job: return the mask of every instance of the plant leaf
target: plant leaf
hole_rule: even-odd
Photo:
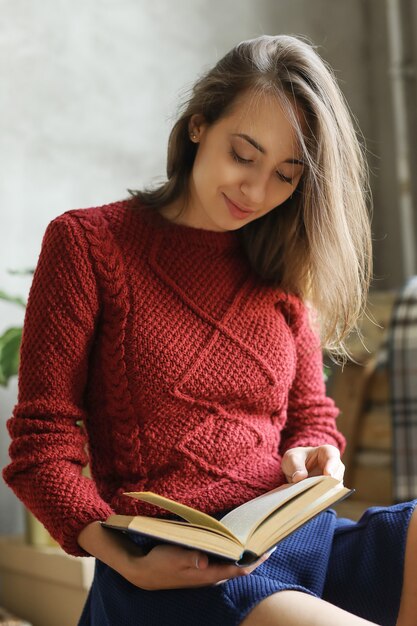
[[[32,268],[27,268],[25,269],[19,269],[21,270],[13,269],[8,269],[7,272],[8,273],[12,275],[16,275],[20,276],[27,275],[33,275],[34,273],[34,269]]]
[[[17,296],[12,296],[8,294],[2,290],[0,290],[0,299],[3,300],[15,303],[23,307],[26,307],[26,302],[21,297]]]
[[[18,374],[20,348],[22,336],[22,328],[13,327],[6,330],[0,337],[0,384],[5,387],[11,377]]]

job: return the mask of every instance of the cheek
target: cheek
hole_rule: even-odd
[[[278,206],[286,201],[290,197],[294,190],[286,184],[279,184],[274,188],[276,189],[272,188],[269,197],[270,200],[269,205],[272,206]]]
[[[223,158],[219,157],[218,152],[212,154],[205,151],[197,153],[193,168],[192,176],[197,189],[203,189],[207,187],[211,189],[211,191],[215,191],[215,188],[237,184],[243,180],[243,175],[230,160],[227,155]]]
[[[198,151],[193,165],[191,176],[192,179],[197,192],[205,188],[207,181],[211,176],[210,171],[208,168],[204,158],[203,158]]]

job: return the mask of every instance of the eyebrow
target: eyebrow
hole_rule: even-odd
[[[245,140],[263,154],[267,154],[266,149],[262,146],[254,139],[248,135],[244,133],[233,133],[232,136],[243,138]],[[299,159],[289,158],[284,161],[284,163],[287,163],[301,165],[305,165],[305,162]]]

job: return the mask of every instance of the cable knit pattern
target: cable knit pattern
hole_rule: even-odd
[[[100,207],[68,211],[51,222],[47,228],[29,296],[22,341],[18,400],[8,425],[12,441],[10,448],[11,463],[4,470],[5,480],[69,554],[84,555],[76,540],[84,525],[113,513],[160,515],[161,510],[122,495],[125,490],[152,490],[210,513],[228,509],[282,483],[281,456],[289,447],[330,443],[343,450],[344,440],[334,425],[338,410],[325,394],[320,346],[308,320],[306,307],[295,297],[258,281],[240,247],[237,232],[214,232],[171,223],[156,213],[144,210],[132,199]],[[93,480],[81,474],[88,459]]]

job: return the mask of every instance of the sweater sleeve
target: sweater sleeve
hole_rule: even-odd
[[[322,351],[318,335],[313,329],[306,306],[298,302],[293,330],[296,352],[296,368],[294,380],[289,393],[286,425],[282,432],[280,448],[280,453],[284,454],[288,449],[300,446],[317,446],[325,444],[335,445],[343,453],[345,446],[345,438],[336,428],[336,418],[339,412],[332,399],[326,396],[326,392],[324,379]]]
[[[89,259],[88,249],[79,222],[66,213],[51,222],[45,231],[40,254],[29,294],[23,330],[18,381],[19,387],[17,403],[7,424],[12,441],[9,449],[11,462],[3,471],[4,479],[26,506],[44,525],[66,552],[78,556],[87,554],[76,542],[80,531],[91,521],[104,519],[114,511],[99,495],[94,482],[81,473],[87,463],[86,440],[77,422],[86,418],[83,397],[88,375],[88,361],[99,311],[99,299],[95,277]]]

